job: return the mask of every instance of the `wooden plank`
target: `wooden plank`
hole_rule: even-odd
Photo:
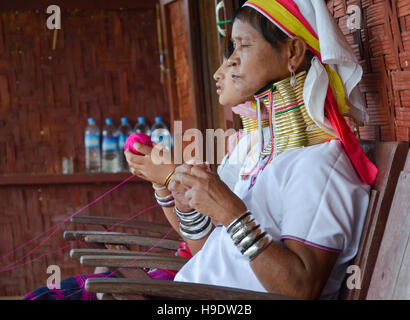
[[[97,243],[112,244],[133,245],[137,245],[147,247],[157,246],[155,247],[171,250],[176,250],[179,246],[181,242],[173,240],[166,239],[162,240],[150,237],[139,236],[133,235],[93,235],[85,237],[85,243]]]
[[[405,257],[409,257],[408,249],[409,251],[408,243],[410,235],[410,172],[402,172],[397,186],[392,205],[377,259],[367,295],[367,299],[393,299],[393,295],[398,299],[410,299],[410,283],[399,283],[399,278],[409,280],[408,274],[410,273],[409,262],[404,260]]]
[[[410,236],[407,240],[407,244],[403,260],[397,280],[397,283],[393,295],[392,300],[410,300]]]
[[[95,174],[89,173],[75,173],[73,174],[14,174],[0,175],[0,186],[13,186],[48,185],[75,184],[93,184],[110,183],[121,182],[130,177],[131,173],[101,173]],[[126,182],[141,183],[144,181],[136,176]]]
[[[145,252],[141,251],[123,250],[96,249],[73,249],[71,250],[70,251],[70,257],[74,260],[78,260],[83,256],[94,256],[92,255],[99,256],[137,256],[145,254],[146,256],[161,257],[174,257],[171,255],[166,255],[161,253]]]
[[[87,279],[85,287],[88,292],[131,294],[136,294],[154,297],[160,297],[170,299],[217,300],[295,300],[289,297],[273,294],[250,291],[217,286],[179,282],[173,282],[161,280],[142,280],[126,279],[103,278],[99,279]]]
[[[73,241],[84,240],[84,238],[88,236],[91,239],[95,236],[103,235],[108,237],[117,236],[135,236],[134,234],[128,233],[114,232],[94,231],[85,231],[82,230],[78,231],[65,231],[64,234],[64,239],[67,241]]]
[[[100,256],[95,255],[89,256],[83,256],[80,258],[80,262],[83,266],[90,267],[99,267],[99,266],[115,268],[151,268],[160,269],[175,270],[179,270],[187,263],[189,259],[181,257],[172,256],[168,257],[162,257],[146,256],[142,254],[138,256]]]
[[[404,168],[404,170],[402,171],[409,172],[410,172],[410,153],[409,151],[407,158]]]

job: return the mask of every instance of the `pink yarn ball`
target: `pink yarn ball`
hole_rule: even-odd
[[[153,147],[152,141],[148,135],[141,133],[135,133],[131,135],[130,135],[127,139],[124,146],[124,151],[129,150],[134,153],[134,154],[143,156],[144,154],[141,153],[134,148],[134,143],[138,143],[149,146],[149,147]]]

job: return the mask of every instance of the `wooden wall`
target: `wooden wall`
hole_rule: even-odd
[[[74,157],[74,172],[84,172],[84,153],[83,134],[87,118],[93,116],[101,127],[105,118],[110,116],[118,126],[121,117],[128,117],[134,126],[137,116],[146,116],[151,123],[155,116],[161,116],[169,123],[169,110],[160,80],[157,28],[155,1],[93,1],[89,2],[75,1],[60,1],[62,13],[62,29],[58,33],[56,50],[52,51],[53,31],[46,29],[46,1],[17,1],[0,5],[0,180],[4,181],[4,175],[18,174],[20,179],[29,178],[31,174],[42,174],[42,183],[11,185],[0,183],[0,257],[72,214],[80,208],[94,200],[121,181],[122,174],[110,182],[95,183],[92,177],[85,178],[82,183],[67,184],[67,176],[63,175],[49,179],[46,175],[61,174],[62,157]],[[60,266],[64,277],[93,270],[84,270],[77,261],[70,261],[68,248],[62,252],[53,254],[11,272],[0,273],[0,296],[23,295],[36,287],[45,285],[47,277],[46,270],[48,265],[55,264]],[[127,217],[155,203],[150,184],[136,180],[127,184],[80,214]],[[62,230],[57,232],[33,257],[68,244],[63,239],[63,230],[74,228],[67,223]],[[163,215],[156,209],[137,218],[166,223]],[[29,246],[0,262],[2,268],[27,253],[34,246]],[[55,179],[61,179],[61,183],[55,183]]]
[[[360,128],[360,134],[363,139],[386,141],[410,141],[410,87],[409,83],[410,75],[410,26],[409,22],[410,12],[410,0],[326,0],[328,7],[335,18],[348,41],[355,50],[356,54],[362,65],[364,73],[360,86],[366,100],[367,108],[370,117],[370,121]],[[357,5],[362,8],[362,20],[361,31],[352,31],[347,28],[347,8],[351,5]]]
[[[53,31],[46,28],[46,11],[7,11],[0,14],[0,173],[25,173],[30,172],[57,173],[61,172],[61,157],[66,156],[74,156],[75,172],[84,171],[84,158],[83,133],[88,117],[95,117],[101,128],[106,117],[111,117],[118,126],[121,116],[128,117],[134,125],[138,116],[145,116],[152,122],[156,115],[169,119],[169,111],[165,104],[163,89],[160,82],[158,46],[155,9],[135,10],[73,9],[62,12],[62,30],[58,33],[57,50],[52,50]]]

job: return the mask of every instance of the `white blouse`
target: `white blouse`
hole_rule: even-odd
[[[361,181],[339,142],[334,140],[319,145],[286,151],[273,158],[264,170],[260,172],[253,187],[250,187],[250,178],[245,180],[239,177],[241,165],[229,165],[229,159],[225,159],[218,172],[221,178],[244,202],[262,229],[271,235],[275,243],[283,246],[283,239],[292,239],[320,249],[339,253],[338,258],[321,296],[322,299],[337,298],[338,292],[345,277],[348,263],[356,254],[368,206],[370,187]],[[249,263],[234,245],[224,226],[218,225],[210,235],[202,248],[177,274],[174,281],[180,281],[216,285],[265,292],[266,290],[255,275]],[[256,161],[247,148],[242,145],[242,150],[247,150],[248,157],[244,161]],[[242,139],[235,148],[240,148],[241,142],[248,145],[249,139]]]

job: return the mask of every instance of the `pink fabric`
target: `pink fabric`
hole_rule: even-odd
[[[138,151],[134,148],[134,143],[138,143],[152,147],[153,145],[151,140],[149,136],[145,134],[141,133],[135,133],[131,135],[127,138],[127,139],[124,146],[124,151],[129,150],[135,154],[138,155],[144,155]]]
[[[251,119],[257,119],[257,110],[253,109],[251,101],[246,102],[246,103],[238,105],[232,108],[232,111],[237,114],[247,117]],[[269,115],[265,108],[261,109],[261,116],[262,120],[264,120],[269,119]]]

